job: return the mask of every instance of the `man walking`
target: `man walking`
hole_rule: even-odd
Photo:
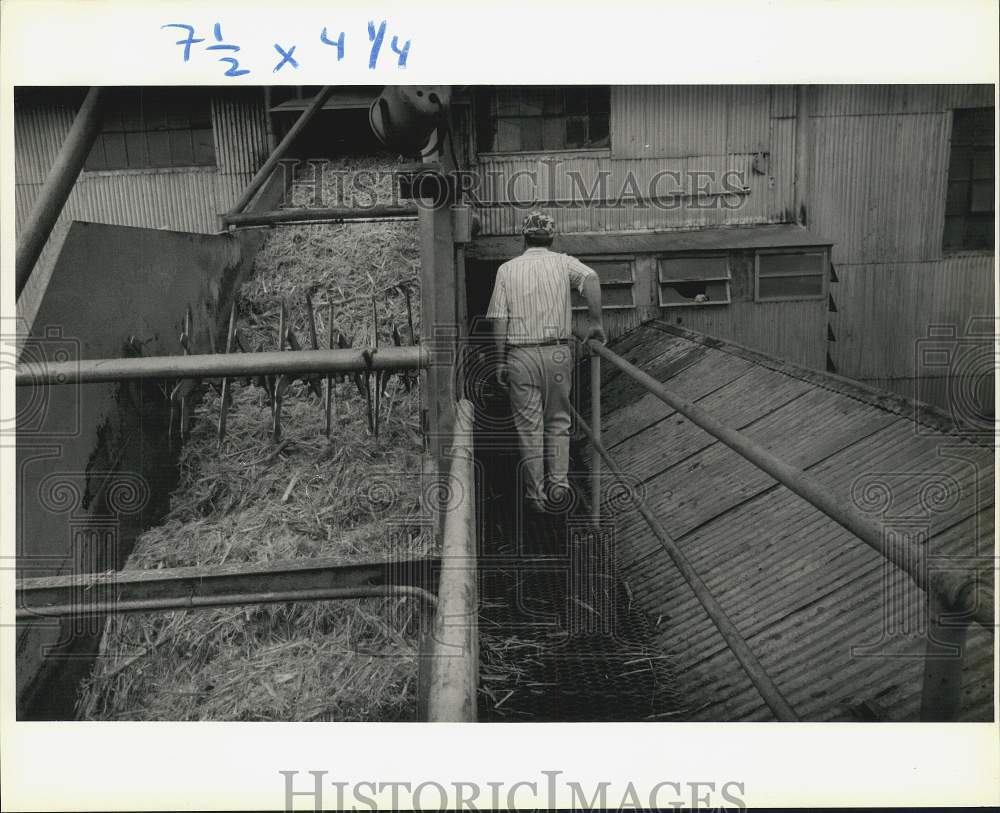
[[[526,251],[499,268],[487,316],[494,321],[494,335],[501,360],[497,375],[500,383],[508,388],[522,459],[521,469],[527,508],[540,512],[568,504],[569,431],[571,423],[569,406],[572,374],[571,287],[581,292],[587,302],[590,323],[587,336],[602,342],[606,340],[602,322],[600,282],[597,273],[573,257],[550,250],[556,227],[552,217],[534,210],[523,221],[522,230]]]

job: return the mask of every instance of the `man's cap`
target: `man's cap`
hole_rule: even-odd
[[[552,217],[538,210],[531,212],[524,218],[521,231],[523,235],[548,236],[554,235],[555,231],[555,222]]]

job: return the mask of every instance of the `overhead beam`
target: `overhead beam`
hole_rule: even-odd
[[[403,205],[393,206],[386,205],[359,208],[339,207],[293,208],[251,213],[230,213],[222,216],[223,225],[238,227],[267,226],[296,223],[319,222],[329,223],[354,221],[363,222],[391,220],[416,220],[418,216],[418,208],[412,205]]]

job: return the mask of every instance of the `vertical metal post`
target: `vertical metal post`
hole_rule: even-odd
[[[925,654],[920,720],[926,722],[944,722],[956,720],[961,710],[961,687],[963,655],[969,622],[960,620],[948,621],[949,609],[937,590],[927,590],[927,597],[929,617],[928,636]]]
[[[268,150],[269,154],[274,152],[277,146],[277,138],[274,126],[273,116],[271,112],[272,102],[272,90],[270,86],[264,86],[263,91],[265,119],[266,125],[266,134]]]
[[[591,352],[590,361],[590,393],[591,397],[590,420],[592,432],[597,443],[601,443],[601,357],[595,352]],[[591,506],[595,524],[599,524],[600,518],[601,493],[601,458],[595,446],[591,461]]]
[[[471,402],[463,400],[456,404],[453,441],[449,451],[450,469],[443,480],[444,504],[440,507],[445,512],[437,606],[421,690],[426,699],[426,719],[430,722],[475,722],[477,716],[478,662],[478,612],[476,515],[473,443],[474,410]]]
[[[84,165],[102,125],[102,88],[91,86],[60,149],[17,241],[15,271],[15,296],[20,296]]]
[[[795,159],[794,196],[794,216],[797,223],[805,225],[807,214],[808,172],[810,157],[809,119],[808,100],[808,85],[798,85],[796,92],[796,114],[794,134],[795,138],[794,155]]]

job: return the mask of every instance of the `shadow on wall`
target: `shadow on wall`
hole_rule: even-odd
[[[19,578],[119,569],[123,565],[139,532],[163,518],[176,477],[177,442],[168,441],[169,399],[160,382],[18,387],[16,400],[17,500],[16,550]],[[218,346],[234,291],[251,266],[264,234],[259,231],[210,235],[80,222],[71,223],[20,351],[19,359],[66,360],[180,354],[185,312],[190,307],[193,317],[191,352],[208,352]],[[102,620],[80,617],[59,623],[48,620],[18,625],[17,696],[19,719],[71,719],[76,683],[89,668],[103,628]]]

